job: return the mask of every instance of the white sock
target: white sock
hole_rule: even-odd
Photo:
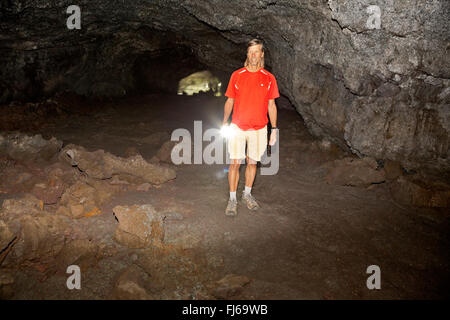
[[[236,200],[237,201],[236,195],[236,191],[234,192],[230,192],[230,200]]]
[[[251,193],[251,189],[253,188],[246,186],[245,187],[245,191],[244,191],[246,195],[247,193],[247,195]]]

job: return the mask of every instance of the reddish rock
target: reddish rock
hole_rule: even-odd
[[[42,200],[46,204],[54,204],[58,202],[67,187],[67,186],[60,178],[56,177],[51,177],[45,182],[36,184],[30,192],[35,195],[38,199]]]
[[[98,245],[92,241],[85,239],[76,239],[66,244],[56,258],[59,272],[65,272],[68,265],[78,265],[82,271],[97,264],[98,256]]]
[[[119,223],[115,233],[115,237],[116,241],[131,248],[142,248],[150,246],[154,241],[159,242],[164,240],[164,216],[156,212],[151,205],[134,205],[132,206],[117,206],[113,208],[113,212]]]

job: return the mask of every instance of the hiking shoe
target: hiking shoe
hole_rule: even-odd
[[[246,194],[244,191],[242,194],[242,201],[246,203],[248,209],[251,210],[256,210],[260,208],[260,207],[253,196],[250,194]]]
[[[227,207],[225,213],[228,216],[236,216],[237,214],[237,201],[235,200],[231,200],[231,198],[228,202]]]

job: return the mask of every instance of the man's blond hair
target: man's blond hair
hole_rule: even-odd
[[[255,45],[261,45],[261,49],[263,53],[264,51],[264,45],[262,41],[258,39],[253,39],[249,41],[247,45],[247,53],[249,48]],[[264,68],[264,55],[263,57],[262,55],[260,64],[259,66],[260,68]],[[249,63],[248,58],[248,56],[244,64],[244,67],[248,67]]]

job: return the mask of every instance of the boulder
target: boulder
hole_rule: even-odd
[[[179,143],[176,141],[166,141],[157,152],[156,156],[161,162],[165,162],[170,164],[174,163],[172,161],[171,155],[172,149]]]
[[[325,178],[326,182],[330,184],[354,186],[368,186],[373,183],[380,183],[385,181],[385,174],[383,169],[377,169],[377,163],[374,159],[368,158],[357,159],[359,158],[346,157],[346,158],[332,161],[327,175]]]
[[[158,185],[166,182],[170,180],[175,179],[176,173],[173,169],[164,167],[146,162],[143,157],[139,155],[125,159],[109,155],[105,157],[105,160],[109,166],[113,168],[113,173],[124,173],[132,175],[143,178],[147,182]]]
[[[91,152],[85,150],[85,148],[71,144],[62,149],[58,157],[61,162],[67,163],[74,167],[76,167],[87,175],[92,178],[103,179],[107,179],[112,177],[112,168],[107,165],[104,160],[105,153],[104,150],[99,150]]]
[[[394,199],[398,202],[405,205],[410,205],[418,207],[426,207],[445,208],[450,207],[450,186],[441,184],[437,185],[430,182],[425,183],[422,181],[411,179],[401,175],[397,180],[390,184],[390,190]]]
[[[58,209],[58,213],[66,214],[69,213],[71,218],[81,218],[87,213],[93,210],[98,207],[95,196],[96,190],[95,188],[82,181],[79,181],[67,189],[64,193],[61,198],[61,205],[69,210],[62,209]]]
[[[127,147],[127,149],[125,151],[125,157],[132,157],[138,155],[140,155],[140,153],[137,149],[136,147]]]
[[[135,205],[131,206],[117,206],[113,208],[113,212],[119,223],[115,233],[115,240],[124,245],[131,248],[142,248],[150,246],[154,242],[161,242],[164,238],[164,216],[154,210],[154,208],[150,205]]]
[[[79,181],[67,189],[62,196],[60,203],[61,205],[58,209],[57,213],[67,215],[73,218],[80,218],[100,214],[101,212],[99,208],[115,194],[121,190],[119,186],[110,185],[108,182],[100,180],[91,179],[87,179],[84,181]]]
[[[65,244],[68,237],[71,233],[71,228],[65,217],[53,215],[43,212],[44,213],[33,215],[26,215],[10,223],[15,231],[15,223],[19,224],[19,229],[16,233],[17,238],[4,262],[5,265],[27,265],[35,263],[46,264],[52,264],[53,259],[61,251]]]
[[[148,279],[148,275],[135,266],[131,266],[120,273],[115,283],[115,285],[111,294],[111,299],[124,300],[152,300],[154,299],[146,290],[143,286],[143,282]]]
[[[127,158],[123,158],[115,156],[102,150],[91,152],[86,151],[83,147],[77,146],[71,144],[65,147],[59,155],[59,159],[73,166],[77,166],[80,170],[86,173],[89,177],[99,179],[109,179],[115,174],[127,174],[142,178],[147,182],[154,184],[161,184],[175,178],[176,174],[174,170],[146,162],[141,155],[137,155]]]
[[[30,192],[38,198],[44,202],[44,204],[55,204],[60,198],[65,190],[67,186],[60,178],[56,177],[49,177],[46,182],[35,184],[33,188]]]
[[[3,136],[0,136],[0,157],[7,156],[12,159],[26,163],[29,163],[39,161],[49,161],[58,154],[62,147],[62,142],[53,137],[49,140],[44,139],[40,134],[31,136],[21,133],[14,133]]]
[[[98,258],[99,248],[97,244],[87,239],[76,239],[66,244],[56,258],[58,267],[58,271],[65,273],[66,269],[69,265],[75,265],[79,266],[82,271],[92,266],[96,265]]]
[[[7,223],[20,217],[24,215],[36,215],[42,213],[43,207],[43,202],[34,196],[30,194],[26,194],[20,198],[14,199],[7,199],[3,201],[2,206],[0,212],[0,219],[3,219]]]
[[[8,225],[2,220],[0,220],[0,265],[6,256],[9,251],[11,245],[12,246],[14,241],[17,237],[15,233],[14,233],[10,230]]]

